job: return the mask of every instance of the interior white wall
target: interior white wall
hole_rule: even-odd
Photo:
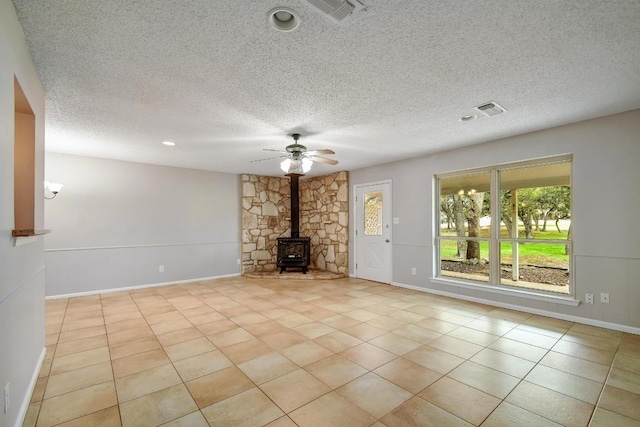
[[[11,233],[14,226],[14,166],[13,162],[14,142],[14,75],[18,79],[36,117],[36,186],[42,189],[44,137],[44,92],[37,75],[12,2],[8,0],[0,0],[0,307],[0,396],[6,384],[10,384],[10,406],[7,414],[0,410],[0,427],[19,425],[29,402],[31,389],[37,376],[45,345],[44,296],[45,283],[43,237],[30,238],[31,243],[15,247]],[[35,210],[35,228],[43,228],[43,202],[40,190],[36,189]]]
[[[392,179],[393,217],[400,218],[400,223],[393,226],[392,266],[393,282],[473,298],[489,300],[501,303],[634,328],[640,328],[640,247],[640,230],[637,218],[640,207],[637,187],[640,182],[640,110],[629,112],[536,132],[404,161],[350,171],[351,185]],[[582,299],[585,293],[595,293],[596,301],[593,305],[581,304],[577,307],[489,293],[481,288],[469,290],[432,282],[434,242],[433,229],[433,178],[435,174],[562,154],[573,153],[573,212],[575,294],[577,299]],[[598,295],[602,292],[610,293],[610,304],[600,304]],[[353,266],[353,245],[351,241],[350,262]],[[411,276],[411,267],[417,267],[417,275]],[[474,125],[472,121],[459,126]],[[501,120],[497,117],[483,120]]]
[[[64,184],[63,188],[56,198],[45,202],[45,225],[53,232],[44,238],[47,268],[47,296],[56,296],[236,274],[241,272],[237,260],[240,256],[240,196],[238,175],[55,153],[46,153],[45,168],[47,180]],[[160,265],[164,266],[164,272],[159,272]]]

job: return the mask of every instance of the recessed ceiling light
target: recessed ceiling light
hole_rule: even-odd
[[[176,144],[176,143],[169,141],[163,141],[162,144],[166,146],[175,146]]]
[[[463,122],[466,122],[471,121],[477,118],[477,116],[475,115],[464,115],[466,116],[462,116],[459,120]]]
[[[281,22],[287,22],[293,19],[293,15],[291,13],[282,10],[275,13],[275,19]]]
[[[289,32],[294,30],[298,27],[300,23],[300,19],[297,15],[296,12],[291,9],[284,7],[277,7],[268,12],[268,20],[271,26],[275,29],[279,31],[285,32]]]

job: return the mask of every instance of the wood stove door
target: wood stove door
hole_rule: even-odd
[[[391,182],[384,182],[371,185],[363,185],[355,187],[356,201],[356,277],[386,283],[391,283]]]

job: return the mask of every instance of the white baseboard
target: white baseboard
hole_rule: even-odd
[[[42,365],[46,355],[46,348],[47,347],[43,348],[39,359],[37,363],[31,379],[27,389],[27,392],[24,397],[16,420],[15,427],[20,427],[23,423],[25,418],[30,404],[31,398],[37,382]]]
[[[125,287],[91,291],[66,294],[47,296],[46,295],[45,300],[50,300],[68,298],[86,296],[132,290],[156,287],[166,286],[210,280],[223,278],[240,276],[240,273],[233,273],[233,274],[214,276],[190,279],[178,281],[149,284]]]
[[[423,292],[484,304],[534,314],[593,326],[630,333],[631,334],[640,335],[640,328],[639,328],[592,319],[560,313],[521,306],[517,305],[498,302],[491,300],[473,297],[427,288],[395,282],[392,282],[391,285]]]

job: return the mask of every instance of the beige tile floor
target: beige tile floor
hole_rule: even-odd
[[[28,426],[315,426],[405,426],[410,425],[555,426],[640,426],[640,336],[633,335],[354,279],[294,281],[234,278],[75,298],[47,301],[46,330],[47,354],[23,425]]]

